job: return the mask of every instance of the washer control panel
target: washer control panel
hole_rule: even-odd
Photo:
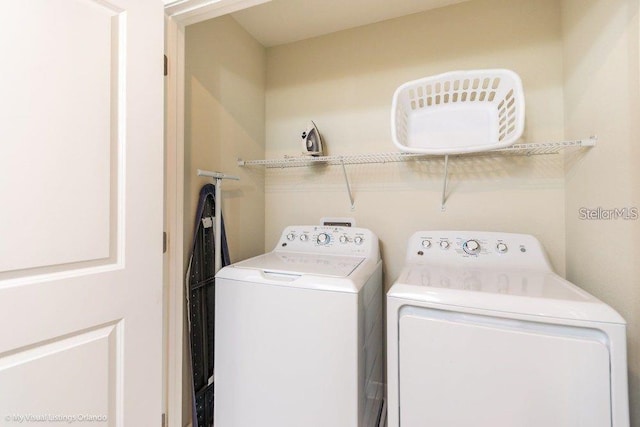
[[[549,265],[542,247],[536,238],[530,235],[508,233],[461,231],[421,231],[416,233],[410,238],[407,250],[406,262],[419,263],[444,263],[448,264],[463,263],[471,263],[493,265],[498,264],[502,265],[511,264],[517,268],[535,268]]]
[[[374,256],[379,257],[378,238],[370,230],[362,228],[335,226],[289,226],[283,232],[275,249],[276,251],[299,252],[305,252],[340,255],[349,255],[370,257]]]

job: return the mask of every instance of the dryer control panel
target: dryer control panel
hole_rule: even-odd
[[[379,249],[377,236],[367,229],[363,228],[332,226],[308,225],[310,226],[290,226],[285,228],[276,246],[275,251],[315,253],[333,255],[346,255],[379,258]]]
[[[515,268],[548,269],[549,265],[546,255],[540,243],[534,236],[521,234],[490,232],[460,231],[420,231],[413,234],[409,241],[406,259],[407,263],[439,263],[449,265],[455,265],[468,266],[472,265],[489,267],[496,266]]]

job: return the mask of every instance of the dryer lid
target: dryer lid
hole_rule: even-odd
[[[425,302],[430,306],[434,304],[459,307],[568,319],[615,323],[625,323],[623,318],[613,309],[585,291],[550,271],[527,270],[515,269],[457,268],[438,266],[408,265],[387,294],[392,297]]]
[[[269,273],[324,276],[331,277],[347,277],[366,259],[361,257],[341,256],[288,252],[280,252],[274,251],[236,263],[233,266],[237,268],[245,268],[258,270]]]
[[[541,298],[581,301],[595,300],[592,296],[553,273],[548,271],[540,271],[476,268],[456,268],[450,267],[417,265],[405,269],[397,282],[409,285],[416,286],[436,292],[437,290],[470,291],[488,294],[497,294]]]

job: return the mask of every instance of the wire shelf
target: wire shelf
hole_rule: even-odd
[[[238,159],[238,166],[263,166],[267,168],[286,168],[305,167],[315,165],[343,165],[366,164],[380,164],[398,162],[416,161],[434,159],[441,159],[443,155],[432,155],[398,152],[388,152],[384,153],[376,153],[311,157],[286,157],[282,159],[252,160],[246,160]],[[598,138],[591,137],[587,139],[555,142],[516,144],[505,148],[474,153],[449,155],[449,157],[491,156],[500,155],[523,156],[557,154],[568,148],[594,147]]]
[[[568,148],[594,147],[598,139],[594,136],[586,139],[555,142],[516,144],[505,148],[465,154],[438,155],[395,152],[332,156],[306,157],[286,157],[282,159],[258,160],[246,160],[238,159],[238,166],[263,166],[268,169],[305,167],[316,165],[337,165],[342,166],[347,191],[351,205],[351,209],[355,210],[355,202],[345,166],[359,164],[379,164],[396,162],[419,161],[444,158],[444,172],[441,208],[444,212],[447,198],[447,181],[449,157],[456,158],[490,156],[528,156],[557,154]]]

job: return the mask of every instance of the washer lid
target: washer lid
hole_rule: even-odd
[[[274,251],[232,265],[237,268],[245,268],[259,270],[268,273],[323,276],[332,277],[347,277],[366,259],[361,257],[341,256],[288,252],[281,252]]]
[[[551,317],[617,323],[625,323],[623,318],[614,310],[588,293],[552,272],[533,270],[476,268],[472,269],[435,266],[413,265],[405,268],[398,279],[388,293],[389,297],[394,297],[454,306]]]

